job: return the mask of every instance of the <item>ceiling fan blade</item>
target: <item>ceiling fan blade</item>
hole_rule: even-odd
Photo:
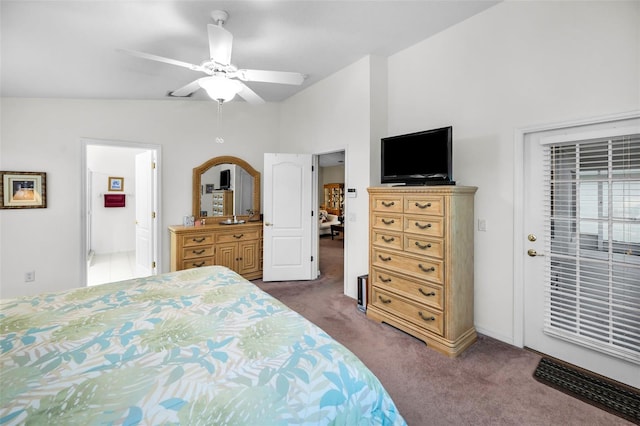
[[[304,81],[306,75],[294,72],[271,71],[261,70],[253,70],[241,69],[235,73],[237,77],[244,81],[263,82],[296,85],[301,85]]]
[[[188,63],[147,53],[141,52],[125,49],[118,49],[122,52],[134,56],[142,58],[165,63],[182,67],[190,69],[196,71],[206,72],[204,68],[198,65]]]
[[[250,104],[255,105],[263,104],[266,102],[251,89],[243,83],[239,82],[243,88],[237,94]]]
[[[190,97],[194,93],[201,88],[199,84],[199,79],[191,82],[184,86],[169,93],[168,95],[174,97]]]
[[[217,63],[224,65],[229,65],[231,61],[232,46],[233,38],[231,33],[221,26],[212,24],[207,24],[210,54],[210,59]]]

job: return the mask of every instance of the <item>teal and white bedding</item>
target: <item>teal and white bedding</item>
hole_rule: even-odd
[[[157,425],[161,424],[208,425],[308,425],[327,424],[348,425],[365,424],[404,425],[404,421],[383,386],[356,356],[317,327],[228,268],[213,266],[56,293],[0,301],[0,424]]]

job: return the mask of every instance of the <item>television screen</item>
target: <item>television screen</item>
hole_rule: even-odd
[[[408,134],[383,138],[381,142],[381,183],[394,183],[411,185],[454,184],[452,170],[452,126]]]
[[[220,173],[220,188],[223,189],[229,189],[230,187],[230,171],[231,170],[227,169],[226,170],[222,170]]]

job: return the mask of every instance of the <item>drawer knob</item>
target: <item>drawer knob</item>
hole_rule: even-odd
[[[431,207],[432,204],[431,203],[421,204],[417,202],[416,201],[415,206],[421,209],[423,209]]]
[[[237,235],[235,234],[232,236],[237,239],[238,239],[242,238],[244,234]]]
[[[390,256],[386,257],[381,256],[383,255],[378,255],[379,259],[385,262],[392,260],[392,258]]]
[[[391,299],[387,299],[383,298],[380,294],[379,296],[379,299],[382,303],[387,304],[391,303],[392,301]]]
[[[421,229],[427,229],[432,227],[433,226],[429,223],[425,225],[420,224],[419,222],[415,222],[415,226]]]
[[[394,241],[395,240],[394,237],[389,237],[383,236],[381,237],[384,242],[389,243]]]
[[[432,245],[430,244],[426,244],[426,245],[421,243],[417,241],[416,240],[415,244],[417,247],[424,250],[424,249],[428,249],[432,247]]]
[[[389,225],[394,223],[395,221],[392,219],[388,220],[386,219],[382,219],[382,221],[385,225]]]
[[[387,283],[392,281],[392,279],[390,278],[385,278],[379,275],[380,282],[381,280],[383,283]]]
[[[426,292],[421,288],[419,288],[419,292],[423,294],[423,295],[428,297],[437,295],[436,294],[436,293],[432,291],[433,292]]]
[[[201,250],[193,250],[192,253],[198,255],[202,254],[206,251],[203,249]]]
[[[418,266],[422,271],[427,272],[433,272],[435,271],[435,267],[432,266],[432,267],[427,268],[425,267],[421,264],[418,265]]]
[[[201,242],[205,241],[205,238],[203,237],[201,238],[192,238],[192,241],[197,243],[201,243]]]
[[[425,321],[435,321],[435,317],[433,316],[425,316],[422,311],[419,311],[419,316]]]
[[[382,201],[382,205],[385,207],[390,207],[394,205],[395,203],[393,201],[389,202]]]

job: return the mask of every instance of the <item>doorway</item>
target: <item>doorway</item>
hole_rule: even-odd
[[[85,139],[82,144],[83,196],[82,231],[82,272],[88,286],[156,274],[160,267],[158,262],[160,242],[158,237],[159,175],[160,146],[128,142],[93,140]],[[119,184],[115,187],[110,184],[114,181]]]
[[[636,223],[640,204],[640,118],[632,116],[602,119],[524,131],[522,137],[523,178],[522,185],[522,231],[514,235],[521,240],[515,244],[522,268],[522,305],[516,300],[516,308],[522,306],[523,330],[522,342],[524,346],[635,387],[640,387],[638,368],[640,361],[640,322],[637,290],[640,285],[640,229]]]
[[[346,205],[345,182],[345,150],[327,153],[318,154],[318,202],[319,210],[326,211],[328,216],[331,220],[324,224],[331,223],[327,226],[320,225],[319,237],[320,242],[323,247],[319,252],[319,274],[321,277],[327,268],[334,270],[339,267],[343,272],[343,276],[346,276],[345,270],[344,251],[345,236],[348,230],[344,228],[344,221]],[[338,216],[338,221],[340,225],[331,227],[335,216]],[[324,240],[340,241],[339,245]],[[342,256],[337,256],[332,252],[342,253]],[[319,221],[324,219],[319,217]],[[345,292],[346,286],[342,291]]]

